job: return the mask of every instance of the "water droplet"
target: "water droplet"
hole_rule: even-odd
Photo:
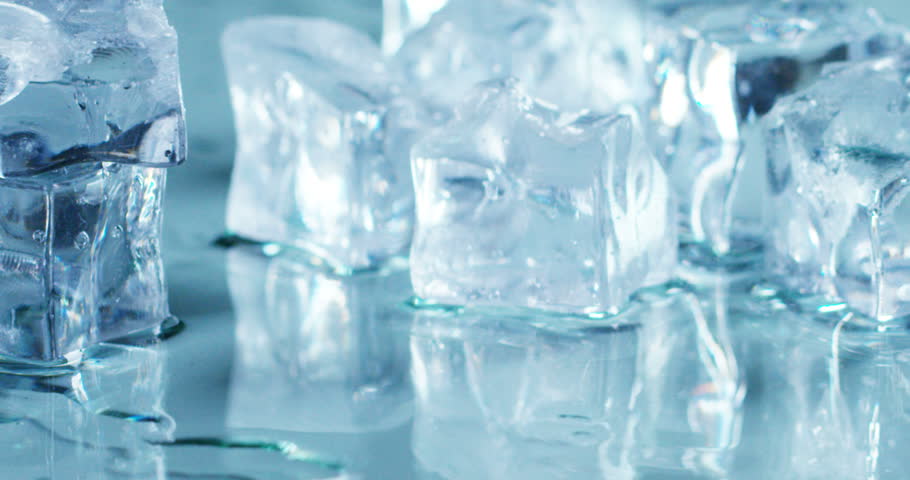
[[[46,239],[46,232],[43,230],[35,230],[32,236],[33,240],[40,244],[40,243],[44,243]]]
[[[90,241],[90,237],[85,231],[81,231],[76,237],[74,242],[75,246],[78,250],[82,250],[86,248]]]

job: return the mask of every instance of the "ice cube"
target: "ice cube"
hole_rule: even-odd
[[[383,0],[383,24],[382,45],[383,51],[387,54],[393,54],[399,49],[405,38],[425,25],[433,15],[445,6],[449,0]]]
[[[160,0],[69,0],[52,2],[44,0],[18,0],[0,3],[0,165],[0,177],[24,176],[78,163],[113,162],[161,167],[178,164],[185,159],[185,130],[178,69],[176,34],[168,24]]]
[[[40,12],[12,3],[3,2],[0,6],[0,58],[0,106],[14,98],[25,89],[31,81],[51,81],[57,79],[65,69],[63,64],[66,39],[54,22]],[[36,49],[40,49],[41,55],[35,55]]]
[[[0,291],[0,355],[32,360],[54,360],[96,342],[157,326],[169,316],[159,249],[161,203],[166,178],[162,168],[182,162],[185,155],[185,130],[178,71],[176,35],[168,24],[160,0],[111,0],[67,1],[24,0],[0,3],[0,133]]]
[[[460,0],[450,2],[429,20],[428,24],[408,37],[395,57],[413,85],[420,87],[436,106],[442,109],[455,105],[479,82],[506,76],[518,77],[532,95],[565,109],[608,109],[619,103],[642,99],[648,92],[641,51],[640,11],[637,2],[630,0],[513,0],[471,1]]]
[[[417,203],[417,225],[411,255],[412,279],[417,295],[432,302],[461,305],[531,307],[563,312],[588,313],[615,312],[623,306],[631,293],[644,285],[660,283],[671,277],[676,257],[675,209],[666,174],[647,149],[631,116],[622,115],[563,114],[529,98],[513,79],[485,83],[461,107],[453,122],[424,136],[414,147],[412,157]]]
[[[741,2],[726,5],[679,2],[675,10],[664,5],[664,14],[651,16],[647,52],[659,91],[647,117],[652,124],[652,140],[680,198],[684,242],[694,259],[711,262],[725,259],[753,261],[759,248],[761,207],[765,193],[760,178],[764,158],[758,122],[772,108],[779,97],[810,85],[828,63],[878,56],[906,43],[907,31],[886,23],[872,9],[827,1],[798,0],[791,2]]]
[[[309,250],[344,271],[372,267],[408,249],[413,219],[413,200],[408,155],[413,139],[424,121],[416,103],[403,96],[398,83],[398,76],[384,64],[379,47],[367,36],[342,25],[319,19],[268,17],[242,21],[229,27],[222,40],[230,80],[239,143],[228,208],[228,229],[252,240],[290,245]]]
[[[410,363],[407,332],[413,315],[403,302],[411,294],[407,271],[382,274],[339,276],[316,270],[287,253],[267,258],[259,249],[237,247],[228,252],[229,286],[237,317],[235,360],[231,384],[228,419],[229,427],[238,429],[263,428],[312,432],[359,433],[389,430],[407,423],[411,416],[412,399],[409,373]],[[269,399],[269,409],[260,408],[264,397]]]
[[[770,198],[767,220],[769,265],[789,286],[798,290],[846,300],[853,309],[877,320],[890,320],[910,314],[910,209],[907,193],[910,180],[910,105],[906,80],[910,67],[909,57],[899,56],[833,69],[811,87],[779,102],[767,121],[768,175]]]
[[[165,184],[165,170],[114,164],[83,164],[25,178],[3,180],[0,184],[0,222],[3,226],[0,247],[0,346],[0,355],[37,360],[53,360],[97,342],[155,326],[169,316],[159,245],[162,195]]]

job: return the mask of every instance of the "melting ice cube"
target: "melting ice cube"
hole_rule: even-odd
[[[417,203],[417,225],[411,255],[412,276],[416,293],[425,299],[445,304],[532,307],[564,312],[593,313],[620,310],[632,292],[645,285],[660,283],[670,278],[676,259],[676,235],[673,200],[666,174],[648,150],[631,117],[622,115],[563,114],[528,97],[512,79],[484,84],[461,107],[453,122],[425,136],[413,149],[412,156]]]
[[[910,89],[907,84],[910,62],[905,55],[832,69],[811,87],[800,93],[780,101],[767,121],[768,179],[770,198],[767,220],[769,263],[790,285],[798,290],[844,299],[855,309],[877,320],[889,320],[910,314],[910,204],[906,197],[910,180]]]
[[[641,51],[640,11],[637,2],[628,0],[482,0],[478,1],[456,0],[450,2],[430,19],[427,25],[408,36],[395,58],[414,86],[422,89],[439,108],[450,107],[458,103],[477,83],[506,76],[518,77],[532,95],[565,109],[609,109],[620,103],[641,100],[648,92]]]
[[[77,163],[112,162],[160,167],[180,164],[185,158],[185,132],[177,60],[177,38],[167,22],[160,0],[129,2],[124,0],[43,2],[22,0],[17,2],[0,2],[0,144],[0,177],[30,175]]]
[[[720,5],[716,2],[663,2],[652,11],[646,50],[659,91],[647,117],[652,124],[651,134],[658,156],[668,170],[680,199],[684,242],[695,256],[707,256],[708,261],[748,255],[756,251],[761,234],[757,230],[764,191],[761,176],[763,153],[757,121],[771,110],[778,98],[810,85],[828,63],[879,56],[906,43],[907,30],[885,23],[873,10],[834,2],[805,0],[790,2],[742,2]]]
[[[408,153],[416,133],[425,121],[417,104],[404,95],[397,74],[384,64],[379,47],[367,36],[342,25],[324,20],[274,17],[247,20],[227,28],[223,41],[235,112],[239,144],[228,208],[228,229],[254,240],[290,245],[309,250],[345,271],[372,267],[407,249],[411,238],[413,201]]]
[[[42,360],[56,359],[96,342],[156,326],[169,315],[159,245],[162,200],[166,173],[158,168],[179,164],[185,157],[185,130],[178,71],[176,34],[168,23],[160,0],[24,0],[0,4],[0,253],[0,355]]]

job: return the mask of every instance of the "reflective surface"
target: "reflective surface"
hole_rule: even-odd
[[[412,309],[406,272],[341,277],[315,270],[288,253],[246,245],[228,249],[200,245],[198,252],[173,266],[170,274],[193,281],[200,288],[175,295],[175,310],[184,311],[185,330],[161,342],[138,338],[89,350],[82,364],[32,377],[18,371],[0,375],[0,442],[3,446],[2,478],[115,479],[251,478],[256,479],[519,479],[588,478],[631,479],[900,478],[910,465],[902,451],[908,437],[910,394],[910,340],[905,331],[876,333],[852,325],[851,317],[799,315],[772,291],[745,277],[703,277],[642,291],[617,322],[565,321],[500,312]]]
[[[164,247],[172,311],[185,322],[185,330],[157,345],[141,339],[94,350],[81,368],[42,378],[0,373],[0,478],[13,480],[202,479],[333,479],[422,480],[491,478],[810,479],[905,478],[910,417],[910,350],[906,333],[872,333],[854,328],[850,319],[815,321],[790,314],[785,301],[737,279],[698,280],[697,300],[685,288],[644,300],[640,325],[624,329],[539,329],[525,319],[474,318],[397,309],[405,299],[391,282],[351,285],[335,277],[321,277],[285,257],[264,258],[243,248],[226,251],[210,245],[223,230],[223,211],[232,154],[226,87],[211,79],[220,22],[243,13],[325,13],[327,3],[246,2],[233,9],[213,7],[230,3],[200,0],[169,5],[187,50],[201,52],[186,70],[192,151],[191,161],[170,176]],[[345,3],[336,7],[353,22],[367,23],[364,12]],[[387,296],[387,308],[364,310],[365,301]]]

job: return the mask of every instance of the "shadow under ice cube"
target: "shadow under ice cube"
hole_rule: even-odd
[[[408,152],[421,121],[418,106],[402,95],[396,73],[384,64],[380,49],[370,38],[347,27],[324,20],[271,17],[243,21],[228,28],[223,39],[224,53],[229,75],[239,143],[226,220],[231,231],[254,240],[289,245],[310,251],[345,271],[373,267],[406,250],[411,238],[413,203]]]
[[[910,181],[910,90],[906,82],[910,69],[910,60],[905,55],[832,69],[810,89],[779,102],[767,123],[766,138],[769,159],[767,176],[771,198],[767,224],[770,267],[797,290],[843,299],[854,309],[876,320],[890,320],[910,314],[910,201],[906,198]]]
[[[184,161],[186,139],[177,57],[177,38],[164,13],[161,0],[20,0],[0,3],[0,356],[32,360],[54,360],[100,341],[155,327],[169,315],[159,250],[161,207],[166,172],[162,169]]]
[[[906,44],[907,30],[884,22],[873,9],[824,1],[801,0],[792,2],[739,2],[723,6],[718,2],[659,2],[652,8],[648,31],[649,45],[647,50],[658,91],[649,115],[656,152],[668,171],[680,200],[684,245],[693,246],[695,256],[736,258],[756,252],[761,234],[757,231],[765,192],[760,178],[764,156],[757,122],[771,110],[778,98],[810,85],[828,63],[877,57]]]
[[[551,109],[526,96],[512,79],[485,84],[460,108],[455,121],[427,135],[413,148],[412,159],[417,200],[417,225],[411,255],[412,278],[417,295],[432,302],[461,305],[531,307],[563,312],[594,313],[618,311],[637,288],[666,281],[672,274],[676,256],[674,206],[666,176],[641,139],[632,118],[622,115],[569,115]]]

